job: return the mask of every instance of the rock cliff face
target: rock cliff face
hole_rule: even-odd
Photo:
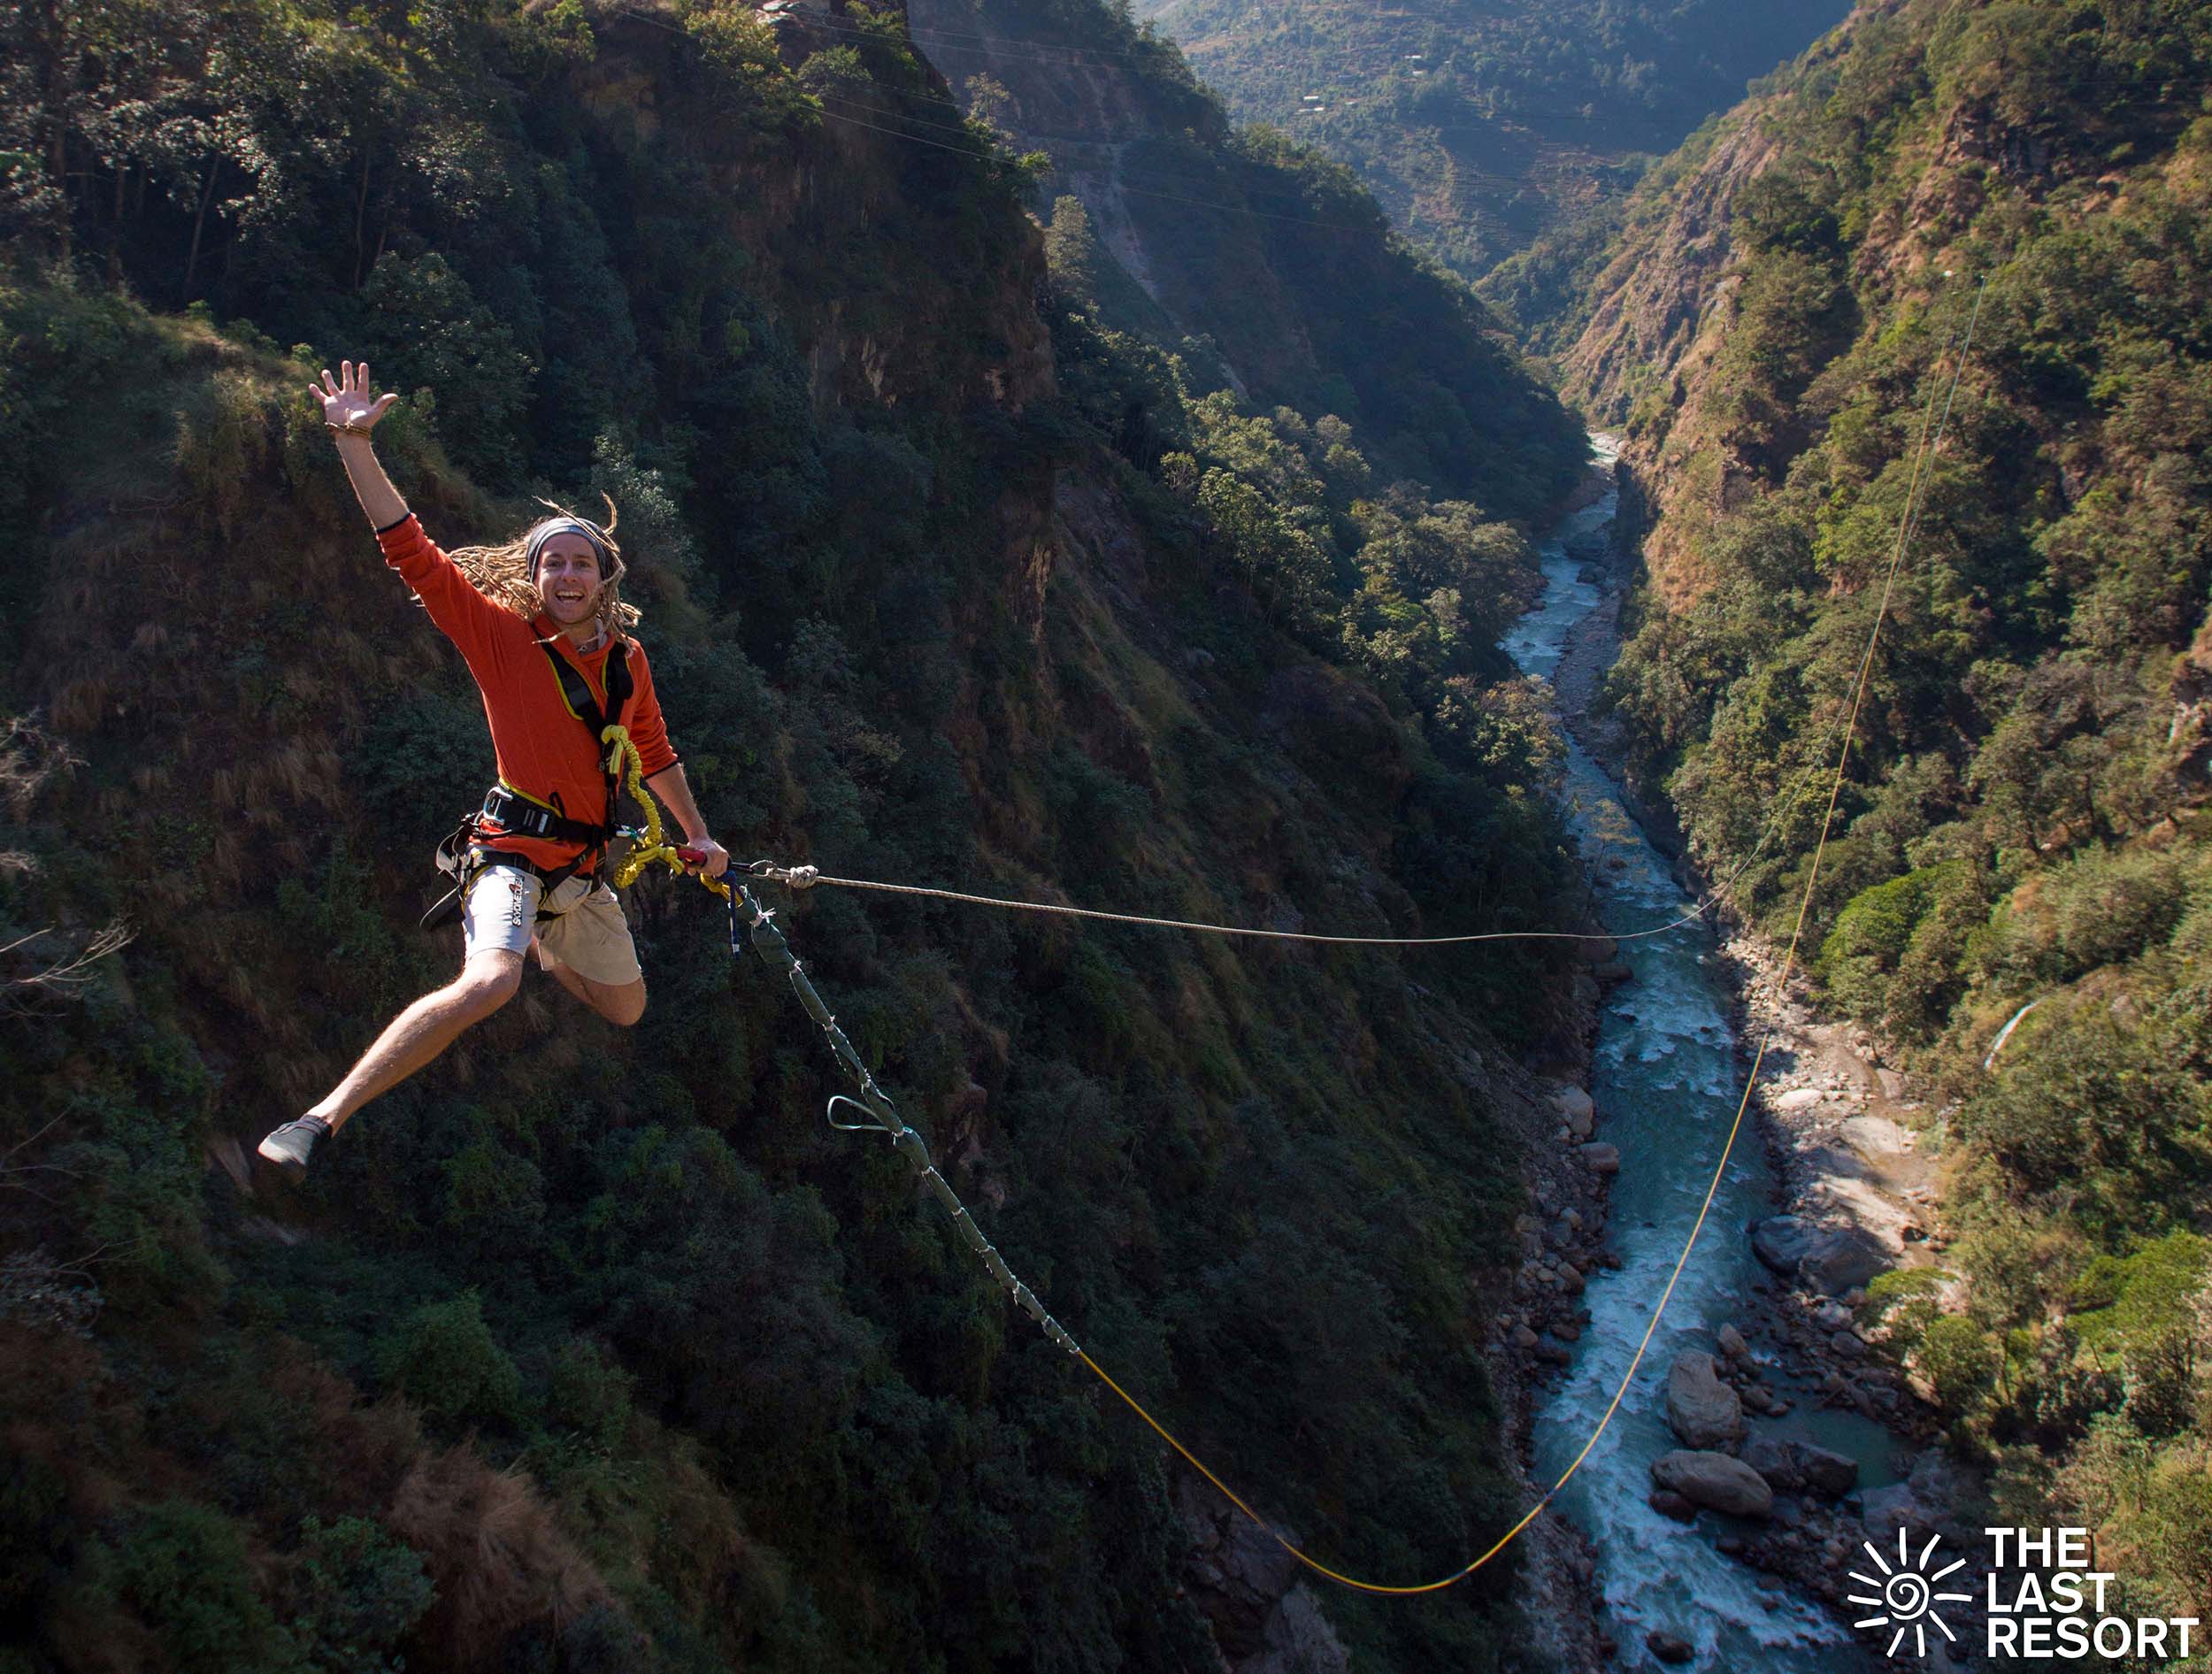
[[[1695,550],[1706,532],[1778,481],[1788,457],[1742,425],[1717,375],[1742,317],[1749,255],[1735,227],[1745,193],[1789,150],[1781,132],[1802,86],[1849,58],[1860,30],[1899,7],[1890,0],[1861,6],[1802,57],[1790,73],[1797,85],[1751,98],[1708,125],[1680,149],[1632,199],[1624,224],[1590,287],[1585,325],[1559,358],[1564,389],[1603,425],[1627,428],[1623,475],[1635,485],[1623,518],[1644,532],[1643,557],[1650,586],[1669,609],[1686,604],[1704,585]]]
[[[908,12],[924,49],[972,110],[1004,127],[1022,147],[1045,150],[1054,161],[1052,190],[1081,199],[1104,250],[1160,311],[1171,336],[1211,334],[1225,351],[1243,392],[1280,391],[1316,372],[1313,353],[1293,301],[1272,270],[1241,195],[1216,157],[1231,138],[1230,124],[1217,100],[1190,81],[1171,45],[1139,51],[1101,50],[1087,31],[1073,31],[1065,45],[1042,47],[1034,33],[965,0],[918,0]],[[1226,205],[1205,230],[1214,257],[1200,265],[1187,260],[1182,222],[1211,202]],[[1232,295],[1219,289],[1225,267],[1240,275]]]
[[[1731,227],[1737,192],[1773,162],[1776,147],[1755,104],[1727,118],[1701,159],[1621,242],[1593,287],[1598,299],[1588,324],[1561,363],[1566,388],[1605,424],[1624,424],[1635,413],[1647,422],[1624,453],[1623,473],[1639,485],[1637,517],[1648,534],[1643,554],[1652,582],[1671,603],[1687,597],[1696,584],[1682,561],[1686,529],[1743,504],[1749,496],[1749,469],[1725,446],[1700,459],[1711,437],[1703,418],[1707,371],[1728,338],[1741,284]]]

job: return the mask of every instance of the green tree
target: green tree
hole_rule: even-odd
[[[2000,1370],[2000,1347],[1984,1329],[1968,1318],[1945,1314],[1930,1322],[1922,1335],[1915,1360],[1928,1382],[1937,1405],[1954,1417],[1970,1415]]]
[[[1098,248],[1089,217],[1080,199],[1069,194],[1055,198],[1051,218],[1045,233],[1045,252],[1055,294],[1063,305],[1079,309],[1095,306],[1097,279]]]
[[[397,1325],[379,1347],[378,1362],[387,1384],[417,1402],[431,1416],[452,1423],[511,1423],[518,1415],[520,1374],[484,1320],[479,1293],[468,1289],[447,1301],[426,1302]]]
[[[308,1668],[331,1674],[397,1674],[406,1664],[397,1649],[435,1601],[435,1593],[418,1554],[367,1518],[344,1517],[327,1526],[311,1516],[302,1525],[300,1548],[288,1586],[289,1603],[288,1632]]]
[[[534,365],[517,347],[511,329],[480,303],[467,283],[440,253],[432,252],[409,261],[389,253],[378,259],[361,291],[360,344],[381,378],[393,388],[430,391],[439,434],[456,461],[494,483],[512,480],[522,457],[519,422],[529,401]]]
[[[150,1628],[171,1665],[186,1674],[215,1674],[255,1662],[268,1653],[275,1639],[275,1620],[254,1586],[254,1570],[242,1533],[234,1523],[213,1509],[178,1499],[155,1503],[135,1517],[111,1552],[112,1585],[119,1598]]]

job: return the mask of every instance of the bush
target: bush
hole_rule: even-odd
[[[1892,1351],[1902,1359],[1917,1349],[1931,1325],[1941,1316],[1938,1295],[1946,1277],[1932,1268],[1892,1270],[1876,1276],[1867,1286],[1869,1324],[1886,1331]]]
[[[303,1524],[298,1564],[290,1579],[291,1636],[309,1667],[332,1674],[391,1674],[405,1665],[393,1652],[434,1602],[435,1591],[425,1572],[420,1555],[370,1520],[346,1517],[327,1528],[311,1516]]]
[[[2147,1241],[2128,1256],[2101,1256],[2077,1279],[2069,1294],[2070,1326],[2092,1346],[2124,1347],[2186,1326],[2193,1317],[2193,1302],[2212,1268],[2212,1240],[2189,1231],[2177,1231],[2160,1240]]]
[[[2160,1018],[2134,1008],[2124,1020],[2108,998],[2070,995],[2055,997],[2026,1020],[1996,1065],[1994,1079],[1961,1110],[1958,1133],[1993,1156],[2016,1189],[2030,1194],[2071,1193],[2073,1218],[2094,1241],[2154,1231],[2177,1216],[2192,1186],[2204,1177],[2208,1162],[2197,1140],[2206,1095],[2185,1054],[2166,1040]]]
[[[2190,1427],[2198,1416],[2197,1366],[2193,1331],[2185,1328],[2165,1331],[2130,1350],[2125,1357],[2125,1413],[2139,1432],[2154,1440],[2170,1439]]]
[[[2086,857],[2072,866],[2054,915],[2058,942],[2073,972],[2085,971],[2125,961],[2169,936],[2179,920],[2186,898],[2185,881],[2176,856],[2165,853],[2129,851]]]
[[[595,1447],[612,1450],[623,1442],[634,1415],[631,1394],[635,1379],[592,1342],[578,1340],[564,1344],[554,1359],[547,1400],[547,1421],[552,1427],[577,1432]]]
[[[433,390],[440,435],[453,459],[483,480],[500,484],[512,480],[520,465],[520,427],[536,368],[517,346],[511,329],[480,303],[469,284],[434,250],[410,262],[390,252],[379,258],[361,290],[360,350],[371,357],[373,372],[386,388]]]
[[[2103,1367],[2096,1355],[2080,1349],[2071,1333],[2061,1329],[2048,1333],[2039,1346],[2037,1360],[2025,1378],[2019,1407],[2038,1446],[2047,1454],[2055,1454],[2082,1440],[2099,1416],[2114,1411],[2121,1405],[2124,1393],[2121,1380]]]
[[[2160,1569],[2177,1576],[2198,1602],[2212,1593],[2212,1463],[2200,1448],[2169,1455],[2152,1478],[2141,1524],[2145,1547]]]
[[[511,1423],[518,1414],[520,1383],[518,1372],[482,1318],[479,1294],[471,1289],[448,1301],[430,1302],[417,1309],[383,1341],[377,1357],[385,1383],[418,1403],[428,1415],[457,1424],[478,1422]]]
[[[227,1674],[257,1663],[274,1639],[274,1618],[255,1589],[254,1572],[243,1535],[236,1524],[211,1508],[174,1500],[155,1505],[142,1513],[113,1552],[111,1575],[117,1594],[152,1631],[178,1674]]]
[[[1918,1370],[1927,1380],[1937,1405],[1954,1417],[1963,1417],[1971,1411],[1996,1375],[2000,1363],[1999,1346],[1990,1335],[1970,1320],[1958,1316],[1941,1316],[1929,1323],[1923,1334],[1916,1356]]]
[[[1892,976],[1898,971],[1922,923],[1941,895],[1967,872],[1963,863],[1948,862],[1916,871],[1861,891],[1843,909],[1822,944],[1813,971],[1837,1003],[1855,1016],[1870,1020],[1880,1017],[1888,1006]]]

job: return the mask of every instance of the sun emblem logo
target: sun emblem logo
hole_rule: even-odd
[[[1913,1637],[1916,1655],[1924,1659],[1927,1654],[1926,1627],[1932,1624],[1954,1644],[1957,1639],[1934,1607],[1942,1602],[1972,1602],[1969,1593],[1937,1593],[1936,1585],[1964,1565],[1964,1559],[1956,1559],[1939,1570],[1929,1570],[1940,1544],[1940,1536],[1932,1536],[1916,1561],[1910,1555],[1906,1531],[1901,1526],[1897,1539],[1898,1559],[1894,1567],[1870,1540],[1862,1546],[1880,1572],[1879,1578],[1854,1570],[1847,1573],[1870,1592],[1847,1594],[1848,1602],[1880,1612],[1853,1623],[1854,1629],[1895,1628],[1884,1655],[1894,1657],[1909,1632]]]

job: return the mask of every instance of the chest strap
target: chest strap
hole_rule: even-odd
[[[596,752],[604,750],[605,799],[603,818],[598,823],[573,818],[560,804],[556,792],[549,808],[501,783],[487,793],[482,811],[510,834],[603,847],[617,834],[620,789],[619,756],[603,744],[603,735],[610,726],[621,725],[634,688],[628,664],[626,641],[618,639],[610,651],[604,671],[606,702],[603,708],[581,671],[562,655],[550,640],[538,642],[555,675],[565,707],[589,733]]]

